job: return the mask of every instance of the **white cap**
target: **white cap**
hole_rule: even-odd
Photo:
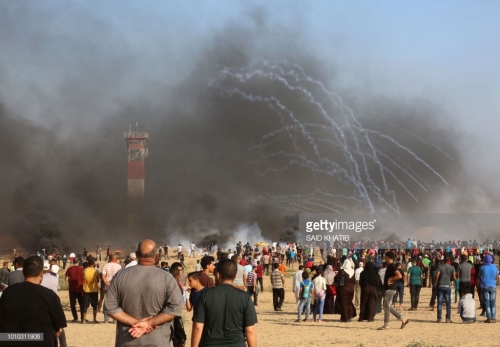
[[[44,261],[43,268],[43,270],[50,270],[50,265],[49,261]]]
[[[136,258],[136,254],[137,253],[133,252],[129,254],[129,258],[135,260]]]

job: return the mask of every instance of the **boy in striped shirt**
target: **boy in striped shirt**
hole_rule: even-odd
[[[252,269],[248,274],[247,277],[247,290],[248,294],[252,297],[253,295],[254,305],[254,306],[258,306],[257,303],[258,296],[257,275],[255,269],[256,271],[256,266],[254,265],[253,264]]]

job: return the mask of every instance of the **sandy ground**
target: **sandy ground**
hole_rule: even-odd
[[[290,268],[287,273],[284,312],[274,312],[272,304],[272,296],[269,277],[264,278],[264,292],[260,292],[257,310],[259,322],[257,326],[258,346],[332,346],[361,347],[382,346],[389,343],[393,346],[405,346],[415,341],[426,342],[446,346],[476,346],[486,343],[490,346],[500,346],[497,335],[500,324],[484,324],[485,317],[478,317],[479,322],[469,325],[461,325],[460,318],[456,312],[456,304],[452,304],[452,318],[453,324],[436,324],[436,312],[430,312],[428,306],[430,299],[431,290],[427,288],[421,290],[420,309],[415,312],[403,312],[412,320],[404,330],[400,330],[400,323],[391,317],[390,329],[385,331],[375,330],[383,324],[383,313],[377,315],[373,323],[364,322],[360,323],[355,319],[350,323],[340,323],[340,315],[325,315],[323,323],[306,322],[294,323],[297,314],[295,300],[292,291],[292,283],[290,277],[296,270]],[[72,317],[69,306],[68,291],[60,291],[60,295],[68,322],[66,330],[68,346],[83,347],[114,346],[115,324],[103,323],[103,313],[98,313],[98,320],[102,323],[83,325],[79,323],[71,323]],[[190,346],[191,322],[192,313],[184,312],[183,316],[188,340],[187,346]],[[403,308],[407,309],[410,298],[408,288],[405,288],[405,304]],[[186,264],[189,272],[193,270],[194,261],[186,258]],[[91,320],[91,309],[88,316]],[[476,296],[477,308],[479,303]]]

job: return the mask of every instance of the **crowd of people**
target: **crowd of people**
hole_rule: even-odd
[[[257,346],[256,332],[258,297],[265,290],[272,292],[274,311],[284,311],[286,272],[298,267],[291,280],[297,315],[295,322],[311,321],[321,323],[326,315],[340,315],[340,322],[349,323],[353,320],[374,322],[377,314],[383,312],[383,325],[377,330],[387,330],[392,316],[399,320],[401,329],[411,322],[411,312],[422,307],[419,296],[422,287],[432,287],[432,296],[428,306],[436,315],[436,322],[451,323],[452,290],[460,319],[465,324],[476,323],[476,294],[486,323],[496,323],[496,289],[499,273],[494,261],[497,250],[472,242],[453,242],[429,245],[409,240],[400,248],[382,249],[382,243],[370,241],[364,242],[325,244],[319,246],[290,243],[253,246],[238,241],[234,250],[221,251],[213,242],[200,253],[193,242],[188,249],[188,257],[202,256],[188,272],[184,262],[184,249],[180,243],[174,251],[175,262],[171,262],[167,245],[161,246],[150,240],[144,240],[123,261],[107,246],[105,259],[98,246],[92,255],[85,249],[77,254],[71,253],[65,262],[55,249],[48,256],[44,249],[24,259],[14,249],[11,269],[5,261],[0,273],[2,295],[0,299],[0,332],[43,332],[47,346],[67,346],[65,330],[67,323],[58,295],[60,275],[68,282],[69,299],[73,322],[83,324],[116,323],[116,346],[152,345],[156,346],[172,344],[176,347],[186,345],[187,336],[182,319],[182,310],[193,312],[193,327],[191,333],[191,347],[227,344],[237,346]],[[405,293],[409,288],[410,306],[405,314],[403,309]],[[49,313],[48,321],[26,312]],[[91,306],[92,316],[86,314]]]

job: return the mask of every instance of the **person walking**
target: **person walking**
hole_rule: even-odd
[[[383,303],[384,309],[384,325],[377,330],[387,330],[389,325],[391,313],[395,317],[402,322],[401,329],[402,329],[411,321],[407,318],[405,319],[396,309],[392,307],[392,303],[394,296],[396,292],[396,281],[401,279],[402,275],[397,269],[396,265],[394,263],[396,256],[394,252],[388,251],[385,255],[385,262],[387,265],[385,272],[384,279],[384,291],[381,293],[384,299]]]
[[[273,267],[274,269],[271,274],[271,280],[273,295],[273,306],[275,311],[283,311],[282,306],[285,296],[284,286],[285,284],[285,278],[282,273],[278,270],[279,264],[274,262]]]

